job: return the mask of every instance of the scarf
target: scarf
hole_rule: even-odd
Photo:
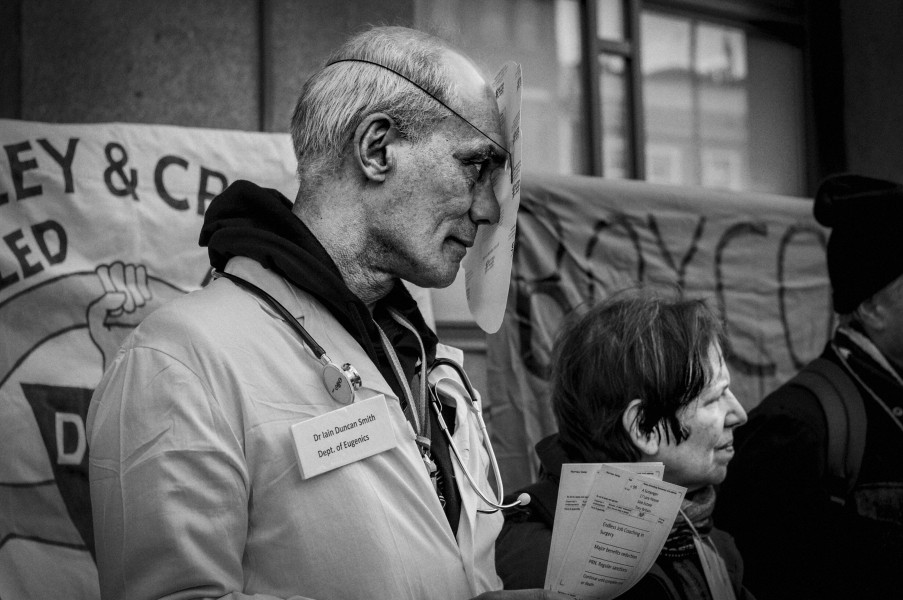
[[[713,526],[712,514],[714,509],[716,495],[714,487],[710,485],[695,491],[685,497],[681,505],[682,514],[678,515],[661,552],[662,555],[671,558],[677,558],[691,555],[696,552],[693,540],[693,527],[701,537],[707,537]],[[689,524],[686,519],[690,520]]]
[[[903,414],[899,405],[900,391],[903,387],[903,378],[897,370],[884,356],[871,340],[855,328],[842,326],[836,330],[832,343],[833,348],[848,372],[861,388],[865,389],[875,402],[899,429],[903,433]],[[885,391],[875,389],[874,377],[868,377],[868,371],[873,371],[887,380],[887,384],[882,386]],[[894,392],[887,394],[891,388],[897,388]]]
[[[849,358],[855,348],[857,348],[888,374],[893,379],[903,388],[903,379],[897,371],[887,360],[870,339],[855,329],[849,327],[841,326],[837,330],[834,341],[838,352],[845,358]]]

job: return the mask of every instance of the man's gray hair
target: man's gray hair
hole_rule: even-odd
[[[430,94],[447,104],[453,103],[456,96],[455,86],[442,60],[444,51],[452,48],[444,40],[423,32],[402,27],[376,27],[353,37],[329,57],[325,67],[311,77],[305,84],[296,105],[291,122],[291,132],[302,191],[318,184],[323,178],[337,170],[349,142],[357,126],[369,114],[384,112],[394,119],[400,135],[406,139],[417,141],[425,134],[427,126],[448,115],[448,111],[421,90],[393,72],[375,65],[359,62],[335,62],[350,59],[366,60],[387,67],[414,81]]]

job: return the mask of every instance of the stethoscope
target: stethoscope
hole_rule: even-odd
[[[442,404],[436,389],[437,384],[430,384],[429,388],[432,406],[437,418],[437,423],[445,435],[453,455],[471,487],[484,503],[490,506],[493,510],[477,510],[482,513],[491,513],[518,506],[526,506],[530,501],[530,495],[522,492],[515,501],[507,504],[502,502],[504,496],[503,485],[497,461],[483,417],[482,412],[476,401],[476,393],[467,375],[458,363],[446,358],[436,358],[427,373],[427,378],[437,368],[441,366],[449,366],[456,372],[459,378],[464,385],[470,404],[469,409],[476,417],[483,441],[483,445],[489,458],[492,471],[498,489],[495,495],[495,499],[491,499],[483,492],[466,467],[445,421],[442,412]]]
[[[334,400],[344,405],[352,402],[354,398],[354,392],[362,386],[361,378],[358,372],[347,362],[340,367],[326,355],[325,351],[293,315],[280,303],[268,293],[250,282],[238,276],[229,273],[213,270],[213,278],[224,277],[243,288],[251,292],[268,303],[273,309],[277,311],[295,332],[301,337],[303,341],[322,365],[322,379],[325,388]]]
[[[362,385],[361,377],[355,368],[348,362],[339,367],[303,326],[278,300],[262,289],[241,277],[221,271],[213,270],[214,279],[224,277],[262,299],[280,315],[298,335],[322,365],[322,378],[325,389],[336,402],[345,405],[354,401],[354,394]],[[437,421],[447,440],[453,455],[472,489],[493,510],[477,510],[483,513],[492,513],[517,506],[526,506],[530,501],[530,495],[522,492],[514,502],[503,503],[504,491],[496,457],[480,409],[477,404],[475,391],[468,377],[459,364],[449,359],[441,358],[435,360],[427,372],[427,379],[434,369],[440,366],[449,366],[456,372],[463,383],[470,402],[470,410],[476,417],[498,490],[494,499],[490,499],[479,486],[465,465],[442,414],[440,399],[435,385],[429,384],[430,402],[437,417]]]

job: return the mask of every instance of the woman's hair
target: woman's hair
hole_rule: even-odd
[[[610,297],[567,323],[559,334],[553,349],[551,389],[553,406],[558,422],[561,442],[571,458],[585,462],[619,461],[632,463],[642,456],[622,424],[622,414],[632,399],[642,400],[636,423],[642,433],[675,438],[678,444],[689,434],[681,428],[677,413],[701,394],[713,378],[708,354],[713,343],[724,348],[724,331],[720,322],[702,300],[671,298],[644,290],[630,290]]]
[[[415,141],[423,135],[427,126],[450,113],[429,95],[451,105],[457,97],[454,82],[447,71],[443,57],[446,50],[453,49],[447,42],[427,33],[401,27],[377,27],[364,32],[350,39],[327,59],[326,66],[307,81],[296,104],[291,123],[291,132],[302,188],[309,188],[337,169],[347,145],[360,121],[368,115],[377,112],[384,112],[393,118],[401,136]],[[362,62],[336,62],[352,59],[368,61],[388,68]],[[404,78],[415,82],[424,89],[419,89]]]

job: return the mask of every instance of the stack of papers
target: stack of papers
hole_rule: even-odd
[[[657,558],[672,527],[686,492],[685,488],[662,481],[663,463],[583,463],[563,465],[556,508],[550,552],[544,587],[577,598],[610,599],[624,593],[645,575]]]

